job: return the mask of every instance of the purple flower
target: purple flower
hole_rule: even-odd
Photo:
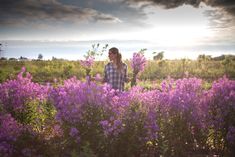
[[[109,124],[110,123],[106,120],[102,120],[104,121],[100,121],[100,123],[102,126],[103,127],[107,127]]]
[[[40,102],[47,101],[53,104],[55,108],[55,122],[48,128],[52,128],[54,134],[59,136],[59,140],[65,138],[72,140],[72,144],[85,143],[84,139],[92,140],[97,138],[86,138],[92,133],[100,138],[100,142],[111,141],[115,147],[116,141],[120,140],[124,137],[132,137],[124,140],[129,140],[130,145],[146,146],[146,142],[154,143],[159,137],[164,140],[173,142],[178,139],[177,136],[181,134],[180,130],[183,130],[182,138],[191,146],[198,145],[203,146],[204,137],[208,136],[208,132],[221,135],[222,136],[211,136],[212,140],[218,141],[225,140],[230,144],[234,144],[235,138],[234,116],[235,104],[235,81],[226,78],[222,78],[214,82],[211,89],[205,90],[202,84],[202,80],[197,78],[184,78],[176,80],[168,79],[162,82],[160,90],[144,90],[143,88],[136,86],[130,90],[120,93],[115,92],[109,85],[98,85],[92,81],[90,84],[81,81],[74,77],[64,81],[64,83],[55,87],[45,86],[32,82],[30,74],[23,75],[25,71],[23,69],[16,79],[7,81],[0,84],[0,106],[1,110],[0,117],[0,155],[11,156],[17,151],[14,144],[18,142],[23,132],[26,128],[31,126],[22,125],[19,120],[11,115],[17,114],[25,110],[28,102],[36,100]],[[136,53],[133,62],[133,66],[135,72],[142,71],[146,60],[140,54]],[[24,148],[21,153],[25,156],[32,156],[34,149]],[[44,110],[40,104],[37,109],[38,114],[43,114]],[[136,138],[140,141],[136,143]],[[91,143],[97,141],[87,141]],[[100,145],[107,145],[107,143],[102,144]]]
[[[72,127],[70,130],[69,136],[70,135],[72,137],[76,137],[78,135],[79,131],[78,132],[77,128]]]
[[[146,59],[144,55],[142,54],[144,53],[137,52],[139,53],[135,53],[134,52],[133,57],[131,60],[131,66],[134,72],[135,73],[137,74],[138,72],[143,71],[146,63]]]
[[[17,122],[10,114],[1,114],[0,112],[0,155],[3,154],[3,156],[13,156],[11,155],[13,152],[14,148],[13,143],[18,140],[18,137],[23,134],[23,129],[24,129],[22,125]]]
[[[90,56],[86,57],[86,60],[80,60],[81,65],[86,69],[90,69],[94,63],[95,58],[93,56]]]
[[[47,99],[48,93],[51,87],[49,86],[44,86],[37,83],[35,83],[31,81],[32,77],[28,72],[25,78],[23,75],[25,73],[23,73],[25,69],[23,68],[22,72],[20,72],[15,80],[9,80],[1,84],[0,85],[0,101],[3,105],[3,109],[9,112],[16,111],[20,111],[24,110],[25,104],[30,101],[32,100],[36,100],[43,101]]]
[[[97,75],[96,73],[95,80],[98,81],[102,80],[102,78],[100,74],[98,73]]]
[[[21,151],[24,156],[28,157],[32,156],[32,150],[29,148],[25,148]]]
[[[230,126],[228,130],[228,132],[226,138],[230,144],[235,144],[235,127],[234,126]]]

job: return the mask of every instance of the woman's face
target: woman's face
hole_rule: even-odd
[[[110,60],[110,61],[114,61],[116,58],[116,54],[111,52],[112,51],[109,51],[109,55],[108,56]]]

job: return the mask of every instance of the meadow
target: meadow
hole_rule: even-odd
[[[141,54],[125,61],[129,68],[128,74],[132,81],[128,83],[124,92],[115,91],[108,85],[86,79],[87,75],[96,77],[97,80],[102,78],[103,68],[107,61],[85,62],[60,60],[56,59],[48,61],[41,60],[29,61],[18,61],[4,60],[0,61],[0,156],[29,156],[42,157],[46,156],[77,157],[158,157],[216,156],[223,157],[231,157],[235,155],[235,65],[233,58],[227,57],[217,60],[202,56],[195,60],[165,60],[161,59],[148,61]],[[97,78],[97,74],[102,75]]]
[[[226,75],[228,78],[235,79],[235,56],[221,56],[218,59],[214,58],[214,59],[204,55],[200,55],[197,60],[184,59],[172,60],[161,59],[157,60],[148,60],[143,71],[139,74],[138,79],[140,80],[140,84],[142,85],[141,81],[146,82],[143,84],[154,82],[158,82],[169,77],[176,79],[187,77],[196,77],[211,82]],[[86,69],[81,65],[79,61],[71,61],[60,59],[55,58],[51,60],[35,60],[31,61],[27,60],[0,60],[0,82],[3,82],[9,79],[15,78],[20,71],[23,66],[29,71],[33,77],[32,80],[38,83],[54,82],[54,79],[62,83],[64,79],[65,80],[75,76],[77,79],[82,80],[86,77]],[[104,65],[109,61],[107,60],[103,61],[95,61],[93,64],[90,72],[93,77],[99,74],[103,76]],[[128,66],[128,75],[131,79],[133,73],[131,65],[130,60],[123,60]]]

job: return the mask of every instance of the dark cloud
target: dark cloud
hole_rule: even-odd
[[[213,7],[217,7],[229,13],[230,14],[235,16],[235,1],[233,0],[203,0],[205,1],[205,5],[206,4]]]
[[[204,13],[204,15],[208,17],[210,22],[210,25],[211,29],[215,29],[216,30],[220,29],[224,29],[233,27],[235,23],[234,24],[235,20],[234,22],[234,17],[226,15],[226,14],[227,13],[222,10],[206,10]]]
[[[81,20],[85,20],[106,21],[110,21],[117,22],[118,20],[117,18],[112,16],[108,14],[105,14],[93,9],[89,8],[85,8],[73,5],[66,5],[61,3],[56,0],[4,0],[0,0],[0,24],[19,24],[19,22],[28,22],[43,21],[47,20],[62,21],[75,21],[77,22]]]
[[[166,9],[170,9],[175,8],[181,6],[185,4],[195,6],[193,7],[198,7],[201,1],[202,0],[128,0],[126,1],[133,4],[134,3],[138,3],[142,5],[154,5],[161,6]]]
[[[142,3],[145,5],[146,3],[150,5],[156,5],[161,6],[167,9],[175,8],[181,6],[185,4],[186,5],[191,5],[195,7],[199,7],[200,3],[202,2],[209,6],[219,8],[225,10],[226,12],[231,14],[235,16],[235,0],[127,0],[128,2],[133,3]]]

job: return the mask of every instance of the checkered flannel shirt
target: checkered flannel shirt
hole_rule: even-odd
[[[122,73],[118,71],[116,67],[110,62],[106,65],[105,64],[104,75],[104,82],[106,82],[111,85],[113,89],[117,89],[121,91],[124,91],[124,82],[127,82],[127,66],[124,62],[123,64],[123,68],[124,68]]]

